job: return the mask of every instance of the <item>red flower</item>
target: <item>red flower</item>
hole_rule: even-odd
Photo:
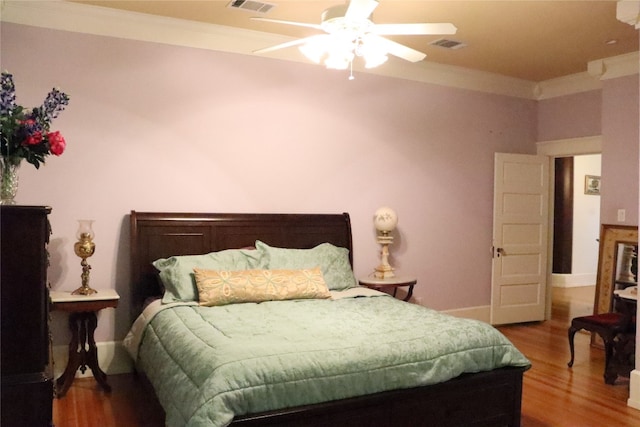
[[[51,153],[59,157],[64,151],[66,146],[66,142],[64,138],[59,131],[48,133],[48,137],[50,148]]]
[[[42,142],[43,137],[41,132],[37,131],[27,136],[23,143],[25,145],[36,145]]]

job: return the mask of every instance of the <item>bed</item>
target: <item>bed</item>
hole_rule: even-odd
[[[198,302],[161,301],[168,293],[153,263],[230,250],[252,257],[264,250],[271,254],[265,268],[273,266],[277,256],[299,250],[305,256],[326,245],[342,255],[351,268],[353,260],[350,216],[345,214],[218,214],[142,212],[130,212],[132,315],[136,320],[126,340],[143,380],[152,386],[152,397],[160,402],[166,414],[166,425],[301,426],[421,426],[520,426],[523,373],[530,367],[528,360],[491,326],[475,321],[455,318],[357,286],[330,290],[330,297],[201,306]],[[323,271],[328,283],[335,279],[331,270]],[[225,347],[238,337],[243,343],[238,347]],[[432,356],[441,343],[446,347],[442,355]],[[310,365],[310,373],[305,372],[298,362]],[[430,335],[433,342],[417,344]],[[480,339],[484,334],[491,342],[490,346]],[[267,360],[275,360],[276,364],[267,366]],[[302,270],[286,270],[298,275]],[[403,328],[389,326],[394,322]]]

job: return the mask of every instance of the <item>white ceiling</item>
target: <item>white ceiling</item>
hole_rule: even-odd
[[[456,35],[444,37],[467,44],[463,49],[451,50],[429,45],[440,36],[394,36],[390,38],[427,54],[425,61],[474,69],[536,82],[587,71],[587,62],[638,51],[640,35],[633,26],[616,19],[617,1],[570,1],[550,0],[520,1],[462,1],[382,0],[372,16],[375,23],[451,22],[459,29]],[[264,16],[269,18],[314,23],[319,23],[321,12],[343,2],[339,1],[302,1],[288,0],[266,1],[276,5],[267,15],[227,7],[230,1],[154,0],[138,1],[98,0],[72,0],[81,3],[252,30],[289,37],[303,37],[317,33],[312,29],[249,20],[250,16]]]

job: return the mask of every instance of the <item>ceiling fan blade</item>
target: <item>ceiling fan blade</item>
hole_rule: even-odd
[[[269,22],[275,23],[282,24],[297,26],[322,30],[322,27],[318,24],[307,23],[291,21],[274,19],[259,17],[251,17],[250,20]]]
[[[426,54],[401,44],[373,34],[368,34],[366,37],[366,42],[371,42],[376,44],[387,51],[390,54],[411,62],[418,62],[422,60],[426,57]]]
[[[409,23],[405,24],[375,24],[371,31],[373,34],[382,35],[431,35],[454,34],[457,32],[457,28],[451,23]]]
[[[374,0],[350,0],[348,6],[347,10],[345,14],[345,18],[352,20],[360,20],[369,18],[374,9],[378,6],[378,1]]]
[[[327,36],[324,34],[316,35],[308,37],[298,39],[269,47],[253,51],[253,53],[265,53],[281,49],[298,45],[303,44],[312,40],[316,38]]]

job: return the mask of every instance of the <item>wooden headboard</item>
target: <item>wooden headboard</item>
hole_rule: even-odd
[[[140,312],[147,298],[157,296],[161,293],[155,268],[150,264],[155,260],[172,256],[204,254],[215,251],[248,247],[253,246],[256,240],[260,240],[271,246],[304,249],[311,248],[325,242],[349,249],[350,262],[353,263],[352,252],[352,238],[349,214],[238,214],[141,212],[131,211],[130,220],[130,253],[132,312],[134,320]]]

